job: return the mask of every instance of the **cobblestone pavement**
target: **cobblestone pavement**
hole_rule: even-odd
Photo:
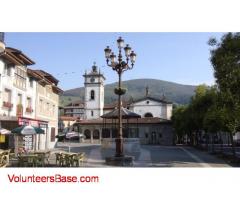
[[[134,157],[134,167],[232,167],[222,160],[214,156],[202,151],[197,150],[191,147],[179,146],[160,146],[142,145],[140,151],[141,152],[133,152],[126,154]],[[68,143],[58,143],[55,150],[61,149],[62,150],[74,152],[85,152],[86,156],[84,167],[110,167],[105,165],[105,157],[114,155],[114,149],[104,149],[98,144],[90,144]],[[50,162],[54,163],[56,158],[52,157]]]

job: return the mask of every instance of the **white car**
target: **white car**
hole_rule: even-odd
[[[80,133],[72,131],[73,132],[70,132],[66,133],[66,137],[65,135],[66,139],[76,139],[79,138],[77,139],[81,138],[85,138],[85,135],[82,133]]]

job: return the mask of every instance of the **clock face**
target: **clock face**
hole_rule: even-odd
[[[93,76],[90,80],[91,83],[95,82],[95,78],[94,80]]]

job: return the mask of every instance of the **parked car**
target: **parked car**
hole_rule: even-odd
[[[71,132],[66,133],[65,139],[66,138],[68,140],[79,140],[80,138],[85,139],[85,135],[81,133],[73,131]]]

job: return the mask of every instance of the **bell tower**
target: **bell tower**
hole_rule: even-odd
[[[100,118],[101,115],[103,115],[104,101],[104,82],[105,78],[96,65],[95,61],[92,67],[92,68],[92,69],[89,73],[85,72],[86,73],[82,76],[85,78],[84,84],[85,88],[85,101],[84,99],[85,105],[85,118],[88,119],[95,119]]]

